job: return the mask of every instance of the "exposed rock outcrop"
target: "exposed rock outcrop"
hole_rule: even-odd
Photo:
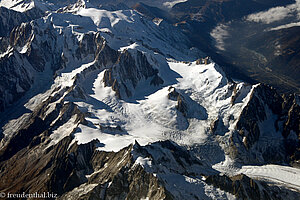
[[[231,193],[234,194],[237,199],[250,200],[255,200],[262,199],[260,200],[269,199],[283,199],[280,195],[280,193],[284,193],[287,195],[292,196],[295,198],[299,198],[299,194],[290,192],[291,191],[281,189],[275,186],[268,186],[265,182],[252,179],[247,176],[243,174],[239,175],[238,175],[231,177],[229,177],[225,175],[213,175],[207,176],[205,181],[209,184],[213,185],[223,190]]]
[[[38,24],[37,22],[32,22],[28,23],[24,23],[19,26],[14,28],[10,34],[9,42],[10,48],[6,54],[0,58],[1,71],[0,74],[2,78],[0,85],[0,111],[2,111],[8,106],[24,95],[25,92],[29,90],[33,84],[37,73],[45,71],[45,67],[51,66],[51,70],[56,70],[61,67],[61,55],[60,50],[62,50],[58,44],[57,46],[57,34],[53,27],[49,24],[42,28]],[[52,73],[45,75],[51,77]]]
[[[175,107],[178,111],[182,113],[184,117],[189,118],[203,119],[207,119],[207,114],[205,108],[200,105],[192,99],[187,95],[183,93],[182,93],[175,88],[171,86],[168,90],[168,99],[173,100],[171,101],[176,101],[177,103]]]
[[[134,89],[135,89],[140,81],[144,81],[151,78],[150,85],[160,85],[165,82],[160,78],[158,74],[158,70],[153,68],[148,61],[146,57],[142,52],[138,51],[132,53],[126,50],[120,54],[116,63],[109,69],[105,71],[103,79],[105,86],[110,86],[115,91],[118,98],[124,98],[131,97],[133,94]]]
[[[37,9],[39,8],[34,8],[23,13],[8,9],[4,7],[0,7],[0,37],[7,37],[14,27],[15,27],[21,24],[22,23],[28,22],[32,20],[37,19],[45,15],[44,14],[41,10]]]
[[[266,85],[260,84],[253,89],[249,101],[243,110],[236,125],[237,133],[233,135],[233,142],[240,144],[244,147],[236,146],[243,152],[253,152],[252,155],[262,153],[262,155],[264,162],[279,162],[283,160],[287,161],[290,160],[290,155],[294,155],[299,147],[299,123],[299,104],[297,104],[297,96],[291,95],[286,95],[280,96],[276,91],[276,90]],[[261,158],[249,156],[247,163],[248,162],[256,163],[258,160],[262,161]],[[257,146],[260,141],[264,142],[268,141],[261,141],[268,139],[269,137],[268,147],[261,147],[262,143]],[[279,139],[276,141],[266,134],[268,132]],[[265,130],[264,124],[267,120],[268,127],[269,130]],[[233,95],[238,97],[238,94]],[[289,137],[290,134],[296,137],[291,136]]]
[[[72,137],[68,136],[54,146],[43,152],[43,144],[28,148],[24,148],[0,166],[1,170],[0,176],[1,178],[1,190],[13,193],[20,193],[24,191],[29,193],[49,191],[58,195],[59,199],[139,199],[143,198],[160,199],[172,199],[170,194],[166,190],[157,177],[152,174],[145,171],[143,167],[135,164],[131,154],[132,146],[129,146],[116,153],[96,151],[97,145],[99,141],[93,141],[87,144],[77,145],[76,143],[72,144]],[[24,175],[19,176],[20,172]]]
[[[250,97],[249,103],[247,105],[243,110],[239,118],[238,122],[236,126],[238,131],[240,135],[247,137],[247,143],[245,144],[246,148],[250,148],[259,138],[260,134],[259,126],[258,124],[266,119],[267,108],[271,109],[272,112],[277,115],[281,114],[281,110],[282,98],[278,95],[274,89],[262,84],[255,87]]]
[[[177,101],[176,109],[181,112],[184,116],[187,116],[188,110],[186,103],[183,96],[179,93],[178,93],[174,87],[170,87],[168,90],[169,92],[168,97],[170,100]]]

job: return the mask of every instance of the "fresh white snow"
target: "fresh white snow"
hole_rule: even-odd
[[[34,1],[15,0],[1,0],[0,2],[0,6],[15,10],[15,11],[22,12],[32,9],[32,8],[36,6],[35,5]]]
[[[170,9],[175,5],[179,3],[185,2],[188,0],[176,0],[174,1],[170,1],[163,3],[164,6]]]
[[[273,182],[286,187],[292,188],[298,191],[300,191],[300,169],[287,166],[273,165],[266,165],[262,166],[244,166],[238,171],[237,172],[238,174],[242,173],[245,174],[250,177],[258,179],[261,179]]]
[[[241,93],[235,105],[231,106],[231,96],[227,94],[229,85],[228,85],[223,73],[216,64],[212,63],[208,65],[196,65],[195,61],[194,63],[173,62],[169,61],[168,64],[170,72],[176,73],[178,78],[174,84],[166,86],[139,100],[131,101],[117,100],[114,94],[110,87],[105,87],[102,81],[103,77],[104,71],[100,71],[93,81],[93,92],[89,95],[103,105],[95,108],[90,101],[84,102],[76,101],[75,103],[80,107],[87,107],[89,112],[94,114],[92,118],[87,117],[86,119],[96,126],[86,125],[80,125],[79,130],[75,135],[75,139],[80,143],[86,143],[94,139],[98,139],[103,145],[98,149],[109,151],[117,151],[126,146],[132,143],[136,140],[142,145],[160,140],[171,139],[181,144],[189,145],[203,143],[210,137],[209,129],[211,121],[215,120],[219,116],[223,116],[224,120],[224,132],[230,134],[230,130],[234,130],[234,123],[229,123],[230,120],[237,120],[242,107],[246,105],[250,94],[251,87],[247,86],[239,85],[240,90],[245,90],[245,94]],[[190,95],[191,100],[202,106],[198,113],[194,114],[196,116],[187,120],[176,108],[177,102],[172,100],[168,99],[169,87],[174,87],[184,95],[188,97]],[[124,132],[117,133],[113,133],[101,130],[100,126],[120,126]],[[168,80],[169,76],[165,75],[163,80]],[[82,82],[83,87],[88,83]],[[87,77],[88,82],[92,80]],[[229,119],[232,114],[233,118]]]

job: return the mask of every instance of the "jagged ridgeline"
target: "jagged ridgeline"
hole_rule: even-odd
[[[280,95],[272,88],[263,84],[252,85],[227,77],[220,66],[195,47],[179,29],[161,19],[150,19],[124,5],[99,7],[94,1],[55,2],[37,1],[7,1],[0,2],[0,39],[0,123],[1,127],[0,158],[0,191],[6,194],[28,194],[49,192],[57,195],[58,199],[215,199],[300,199],[300,186],[299,153],[300,113],[299,96],[292,94]]]

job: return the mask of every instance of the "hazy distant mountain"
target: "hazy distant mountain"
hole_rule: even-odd
[[[293,25],[297,24],[299,3],[294,1],[254,1],[249,0],[237,1],[232,0],[226,1],[195,1],[191,0],[175,5],[170,12],[173,16],[173,22],[183,30],[198,47],[212,55],[217,60],[225,66],[225,71],[236,78],[241,77],[250,82],[261,81],[273,85],[282,92],[299,92],[300,81],[298,77],[300,76],[297,63],[298,57],[297,51],[293,50],[293,55],[285,56],[272,53],[277,51],[274,43],[282,42],[280,45],[287,49],[296,49],[298,44],[293,38],[298,38],[298,31],[291,29],[266,31],[287,24]],[[265,61],[257,57],[258,53],[264,57]],[[269,23],[268,20],[277,21]],[[281,37],[279,42],[277,37]],[[251,61],[256,59],[256,63]]]
[[[295,1],[291,0],[286,1],[274,0],[268,1],[260,0],[216,0],[212,1],[208,0],[189,0],[182,3],[177,4],[172,8],[171,12],[182,20],[192,20],[196,21],[203,22],[209,25],[214,25],[218,23],[225,22],[235,19],[238,19],[246,15],[273,7],[282,5],[286,5]]]

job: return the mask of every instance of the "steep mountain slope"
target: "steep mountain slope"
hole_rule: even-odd
[[[72,5],[70,4],[74,4],[77,2],[84,2],[80,0],[70,0],[66,1],[52,0],[47,0],[49,1],[43,0],[1,0],[0,2],[0,6],[8,8],[17,11],[23,12],[27,10],[29,10],[33,8],[38,8],[42,10],[56,10],[65,6]],[[187,1],[185,0],[142,0],[138,1],[134,0],[100,0],[102,1],[96,0],[91,0],[87,1],[84,1],[88,4],[93,6],[94,7],[101,7],[112,8],[116,5],[124,7],[124,5],[130,7],[134,6],[137,2],[145,3],[148,5],[157,7],[161,8],[165,10],[169,10],[170,9],[177,4],[183,2]]]
[[[11,10],[4,7],[0,7],[0,37],[7,36],[9,36],[6,34],[9,34],[13,28],[23,22],[28,22],[34,19],[35,19],[39,18],[43,16],[43,13],[40,11],[36,9],[32,9],[26,12],[22,13]]]
[[[226,76],[221,67],[209,59],[203,62],[204,54],[192,46],[186,36],[173,26],[164,21],[151,20],[130,9],[110,11],[97,8],[85,1],[79,1],[55,11],[49,11],[46,16],[17,26],[3,39],[8,45],[4,46],[0,59],[3,80],[0,84],[1,94],[1,116],[2,138],[0,144],[0,190],[6,193],[36,193],[50,192],[62,199],[267,199],[299,198],[300,185],[299,181],[300,173],[298,169],[291,167],[299,165],[299,136],[300,130],[299,97],[294,95],[281,96],[272,88],[262,84],[252,85],[241,82],[235,82]],[[276,179],[272,173],[274,169],[283,174]],[[246,164],[257,164],[266,166],[243,166]],[[291,165],[285,167],[278,164]],[[60,7],[59,3],[52,6]],[[268,175],[263,176],[262,171]]]
[[[263,10],[264,10],[273,6],[277,6],[286,5],[295,1],[289,0],[284,2],[277,0],[273,1],[255,0],[219,0],[211,1],[203,0],[199,1],[195,0],[188,0],[188,1],[175,5],[172,9],[175,15],[183,20],[194,20],[204,22],[209,25],[230,21],[230,20],[237,19],[249,14]]]
[[[296,27],[299,26],[299,1],[265,1],[261,0],[257,1],[250,0],[238,1],[231,0],[225,1],[196,1],[190,0],[175,5],[170,13],[174,16],[174,23],[183,29],[193,42],[200,48],[213,57],[218,63],[222,63],[227,74],[237,79],[241,78],[246,81],[252,83],[262,82],[273,86],[283,93],[288,92],[295,92],[299,95],[299,74],[297,62],[298,58],[297,49],[297,43],[296,39],[299,34]]]
[[[253,84],[260,82],[271,85],[283,93],[288,92],[294,92],[299,93],[299,75],[296,61],[298,58],[295,38],[299,35],[295,26],[299,26],[298,14],[299,6],[299,1],[265,1],[261,0],[257,1],[250,0],[238,1],[231,0],[225,1],[196,1],[190,0],[174,5],[170,11],[165,11],[142,4],[137,4],[133,8],[151,18],[159,18],[156,20],[166,20],[183,30],[183,31],[197,47],[204,51],[224,67],[224,71],[232,77],[246,81]]]

